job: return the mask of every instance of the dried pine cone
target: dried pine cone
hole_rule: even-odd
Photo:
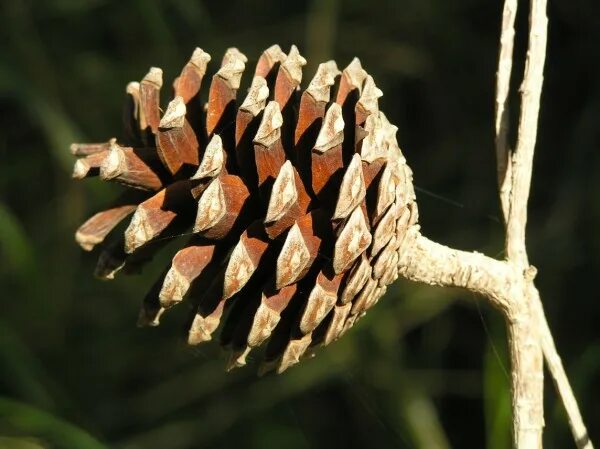
[[[77,230],[76,241],[87,251],[108,239],[99,258],[96,275],[109,279],[118,271],[134,271],[150,258],[170,237],[192,232],[192,237],[173,258],[171,264],[144,299],[139,321],[143,325],[157,325],[162,312],[189,297],[195,305],[187,342],[193,345],[209,340],[222,320],[221,344],[232,351],[229,367],[244,366],[247,352],[268,340],[261,372],[281,372],[298,361],[310,348],[336,340],[375,304],[398,275],[399,254],[418,229],[411,173],[394,138],[397,130],[377,108],[381,91],[355,58],[341,74],[333,60],[322,64],[305,90],[299,89],[305,61],[294,45],[286,56],[278,46],[272,46],[259,57],[247,95],[238,107],[236,97],[247,58],[235,48],[228,49],[210,85],[206,106],[199,90],[211,56],[197,48],[173,85],[174,96],[161,117],[160,98],[163,71],[153,67],[141,81],[128,84],[124,138],[120,144],[114,138],[103,144],[74,144],[71,149],[77,157],[73,177],[83,178],[95,175],[131,187],[112,206],[90,218]],[[133,213],[124,234],[111,230]]]

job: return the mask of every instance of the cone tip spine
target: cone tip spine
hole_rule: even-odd
[[[295,181],[295,175],[293,165],[289,159],[283,165],[273,185],[264,222],[265,223],[272,223],[283,217],[288,210],[290,206],[294,204],[298,198],[298,193]]]
[[[163,83],[163,72],[161,68],[155,67],[151,67],[148,72],[144,77],[142,81],[143,82],[154,84],[153,85],[158,88],[161,88]]]
[[[191,179],[198,179],[211,178],[219,175],[223,168],[225,160],[225,155],[221,138],[218,134],[214,134],[205,149],[203,157],[197,170]]]
[[[302,77],[302,67],[306,65],[307,63],[306,59],[301,55],[298,49],[295,45],[292,45],[289,53],[284,61],[283,60],[282,66],[287,72],[292,80],[297,84],[300,84]]]
[[[325,115],[322,126],[317,137],[314,149],[320,153],[324,153],[335,146],[342,143],[343,139],[344,121],[341,106],[334,102],[328,109]]]
[[[249,89],[247,94],[239,108],[241,110],[249,112],[254,116],[258,115],[260,111],[264,109],[269,95],[269,88],[265,79],[261,76],[255,76]]]
[[[279,103],[275,101],[270,101],[266,106],[258,129],[254,138],[254,142],[267,147],[276,141],[280,136],[283,123],[283,117],[280,108]]]
[[[208,63],[211,59],[211,56],[200,48],[196,47],[194,50],[190,59],[190,63],[201,69],[205,69]]]
[[[184,127],[186,112],[186,106],[184,101],[181,96],[176,96],[168,105],[166,110],[164,114],[159,123],[159,127],[163,129],[180,128]]]

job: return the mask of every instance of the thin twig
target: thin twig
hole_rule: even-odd
[[[545,316],[539,295],[536,290],[533,300],[538,313],[539,327],[539,335],[547,366],[564,407],[574,440],[578,449],[594,449],[580,412],[579,407],[568,379],[560,357],[558,354],[548,323]]]
[[[495,115],[495,143],[497,163],[497,176],[501,207],[505,222],[507,221],[509,213],[509,198],[511,187],[511,178],[510,149],[508,143],[508,131],[509,127],[508,118],[508,98],[512,70],[513,52],[515,31],[514,26],[517,9],[517,0],[505,0],[502,16],[502,20],[496,84]]]
[[[525,243],[525,230],[527,219],[527,207],[532,173],[534,149],[536,141],[541,92],[543,81],[543,72],[545,61],[547,34],[546,0],[531,0],[529,43],[527,52],[523,82],[520,89],[521,93],[521,103],[516,146],[512,160],[512,185],[510,199],[510,209],[507,222],[506,245],[508,259],[526,268],[528,264]]]

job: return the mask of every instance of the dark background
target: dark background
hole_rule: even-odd
[[[124,85],[142,77],[152,64],[164,68],[166,86],[198,45],[213,55],[213,65],[228,46],[237,46],[253,61],[270,44],[279,43],[285,51],[294,42],[308,60],[303,85],[311,78],[318,63],[334,57],[343,68],[356,54],[384,92],[380,107],[399,128],[398,139],[415,176],[423,233],[442,243],[502,257],[503,238],[496,193],[493,142],[494,79],[501,8],[500,0],[277,1],[98,0],[0,1],[0,350],[0,449],[65,448],[182,449],[201,448],[509,448],[510,418],[505,332],[500,315],[480,299],[457,290],[434,288],[398,281],[374,310],[340,341],[280,377],[256,378],[255,365],[226,375],[222,369],[226,358],[211,344],[191,350],[180,341],[184,309],[174,312],[156,329],[136,329],[138,304],[163,263],[158,261],[141,275],[105,283],[93,279],[94,255],[83,254],[71,237],[78,224],[112,197],[115,189],[95,181],[72,182],[69,144],[74,141],[103,141],[119,132]],[[600,442],[600,359],[598,274],[600,269],[600,124],[600,4],[595,0],[550,0],[549,48],[528,223],[529,260],[540,269],[537,280],[557,343],[593,439]],[[547,380],[545,448],[574,448],[561,406]],[[521,82],[528,6],[520,1],[513,89]],[[512,118],[517,116],[518,96],[512,96]]]

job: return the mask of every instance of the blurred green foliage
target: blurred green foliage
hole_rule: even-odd
[[[253,60],[271,43],[298,44],[309,62],[304,79],[309,79],[318,62],[334,57],[342,67],[356,54],[383,89],[382,108],[399,129],[399,141],[415,174],[423,231],[436,241],[501,256],[502,236],[496,197],[492,126],[494,80],[501,2],[466,0],[315,0],[311,2],[147,0],[7,0],[0,3],[0,273],[2,300],[0,331],[0,449],[78,448],[169,449],[216,448],[362,448],[367,447],[504,449],[510,447],[510,411],[504,326],[500,317],[483,302],[460,291],[436,289],[399,281],[369,316],[341,340],[283,376],[256,378],[253,367],[228,374],[223,373],[224,358],[213,345],[190,350],[181,341],[184,305],[156,329],[135,329],[138,303],[165,260],[157,260],[143,275],[103,284],[92,277],[94,257],[79,250],[71,238],[78,224],[115,194],[115,189],[94,182],[72,183],[68,147],[72,141],[101,141],[119,132],[122,92],[127,81],[141,78],[151,64],[161,66],[171,78],[198,45],[218,58],[226,47],[236,45]],[[550,26],[549,49],[529,221],[530,260],[539,268],[538,281],[558,345],[594,440],[599,441],[600,339],[596,328],[600,313],[596,281],[600,266],[600,75],[600,4],[592,0],[551,0],[549,7]],[[559,403],[548,381],[545,448],[574,447]],[[519,83],[525,46],[526,4],[521,1],[513,85]],[[515,94],[512,105],[515,118],[519,99]]]

